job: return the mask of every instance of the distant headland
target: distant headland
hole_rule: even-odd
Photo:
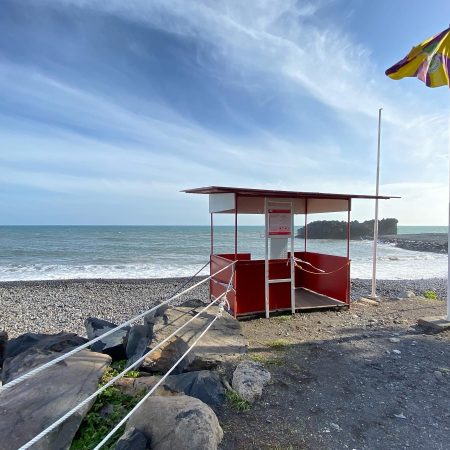
[[[316,221],[312,222],[307,225],[307,239],[347,239],[347,221],[325,220],[322,221]],[[358,239],[373,239],[374,220],[369,220],[361,222],[355,220],[350,223],[350,238],[353,240]],[[378,221],[378,231],[379,235],[396,235],[398,220],[394,218],[386,218]],[[298,229],[296,237],[300,238],[304,238],[305,234],[305,226]]]

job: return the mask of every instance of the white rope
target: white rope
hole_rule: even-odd
[[[99,341],[118,330],[133,323],[159,308],[169,303],[183,295],[189,292],[236,263],[234,260],[232,263],[197,283],[190,287],[172,296],[167,300],[144,312],[125,322],[97,337],[46,363],[37,367],[7,383],[0,387],[0,393],[13,387],[23,381],[32,377],[46,369],[60,362]]]
[[[18,449],[20,450],[24,450],[29,448],[49,433],[77,411],[114,383],[120,378],[139,364],[148,356],[163,345],[191,322],[220,300],[221,298],[225,296],[227,292],[224,293],[204,308],[198,313],[162,341],[139,359],[109,381],[95,392],[74,407],[37,435],[32,439]]]
[[[306,264],[319,271],[320,272],[325,272],[325,271],[317,267],[316,267],[310,263],[299,258],[293,256],[294,262],[298,262],[301,263]],[[301,268],[300,266],[299,268]]]
[[[223,310],[223,304],[221,303],[219,311],[216,316],[194,342],[178,360],[168,371],[155,385],[136,405],[126,416],[122,419],[94,449],[95,450],[99,450],[116,432],[144,402],[161,384],[170,374],[176,367],[186,356],[195,346],[211,327],[216,320],[220,317]]]

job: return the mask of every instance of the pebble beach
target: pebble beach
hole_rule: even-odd
[[[97,317],[117,323],[123,322],[148,309],[153,305],[170,297],[189,279],[186,278],[163,278],[165,279],[67,280],[0,282],[0,303],[1,307],[0,330],[6,330],[11,338],[26,332],[47,333],[55,333],[63,331],[85,335],[84,320],[88,317]],[[435,291],[440,298],[445,298],[447,290],[446,279],[440,278],[404,280],[379,280],[377,284],[378,295],[388,298],[397,298],[409,290],[418,295],[428,291]],[[366,279],[353,279],[352,284],[352,300],[369,295],[371,290],[371,281]],[[174,302],[179,303],[193,298],[208,302],[208,283],[206,282]],[[186,286],[191,286],[203,278],[197,278]]]

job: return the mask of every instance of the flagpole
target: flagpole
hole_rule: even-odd
[[[448,165],[449,175],[449,208],[448,213],[449,211],[448,224],[448,251],[447,249],[448,257],[448,267],[447,290],[447,316],[446,320],[450,322],[450,261],[449,257],[450,253],[449,254],[450,248],[450,114],[449,117],[449,124],[448,131],[449,129],[448,140],[448,147],[449,161]]]
[[[376,182],[376,189],[375,210],[374,230],[373,243],[373,259],[372,282],[372,287],[371,298],[375,299],[379,297],[376,294],[376,276],[377,254],[378,228],[378,207],[379,185],[380,163],[380,155],[381,133],[381,116],[382,108],[380,108],[378,118],[378,131],[377,154],[377,159]],[[450,233],[449,238],[450,240]]]

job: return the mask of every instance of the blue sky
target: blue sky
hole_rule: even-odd
[[[202,224],[208,221],[206,197],[179,193],[184,188],[219,185],[331,192],[374,193],[377,120],[378,108],[383,107],[381,193],[403,197],[381,204],[381,216],[398,217],[401,224],[447,224],[448,204],[449,89],[429,89],[414,79],[393,81],[384,76],[384,70],[406,55],[412,46],[447,27],[450,19],[449,0],[434,0],[432,9],[428,2],[344,0],[305,1],[273,0],[193,1],[101,0],[2,0],[0,15],[0,192],[1,224]],[[353,218],[366,219],[373,215],[373,203],[360,201],[354,205]]]

